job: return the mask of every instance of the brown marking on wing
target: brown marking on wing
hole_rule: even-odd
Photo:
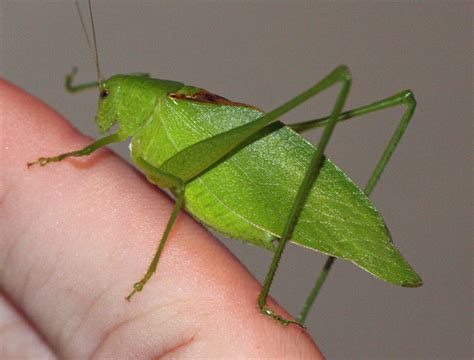
[[[173,99],[180,100],[189,100],[199,102],[212,104],[216,104],[230,106],[238,106],[250,108],[260,111],[261,110],[251,105],[246,104],[232,101],[227,99],[223,97],[212,93],[204,89],[202,89],[196,93],[191,95],[187,95],[182,93],[171,93],[167,95]]]

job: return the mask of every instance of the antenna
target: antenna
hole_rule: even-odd
[[[92,9],[91,0],[88,1],[89,7],[89,11],[91,23],[93,38],[93,43],[91,43],[89,35],[87,31],[78,0],[75,0],[75,3],[85,37],[86,41],[91,52],[92,57],[96,67],[98,83],[99,85],[104,81],[102,74],[100,70],[98,55],[95,27]]]

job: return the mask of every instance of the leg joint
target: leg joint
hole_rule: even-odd
[[[404,103],[411,107],[415,107],[417,104],[414,94],[411,90],[405,90],[402,94],[404,101]]]
[[[334,72],[338,73],[342,81],[347,82],[351,82],[352,78],[351,72],[348,66],[346,65],[339,65],[335,70]]]

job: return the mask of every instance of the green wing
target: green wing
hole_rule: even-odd
[[[266,135],[233,153],[220,163],[190,182],[186,188],[185,203],[188,210],[198,219],[210,227],[230,236],[273,251],[272,241],[281,235],[293,201],[310,159],[315,150],[313,146],[292,130],[280,124],[276,124]],[[323,166],[294,230],[292,243],[350,261],[381,279],[403,286],[421,286],[421,280],[393,245],[387,228],[378,212],[359,188],[338,168],[329,159],[325,159]],[[186,100],[165,99],[160,103],[157,118],[136,138],[143,142],[158,142],[141,155],[149,162],[160,165],[179,151],[207,138],[260,118],[263,113],[251,107],[209,104]],[[145,135],[153,132],[155,136],[152,140]]]

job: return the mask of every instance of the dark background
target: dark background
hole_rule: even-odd
[[[96,1],[94,5],[101,67],[106,77],[116,73],[149,72],[155,77],[171,79],[206,88],[228,98],[270,110],[313,84],[341,63],[349,65],[353,74],[353,85],[346,109],[369,103],[408,88],[414,91],[419,104],[415,117],[372,197],[391,230],[396,245],[425,281],[424,287],[414,289],[400,288],[375,279],[350,263],[338,261],[307,323],[309,330],[329,359],[386,358],[471,358],[472,352],[472,157],[472,9],[470,2],[281,2],[213,2],[201,1],[171,2]],[[95,135],[94,118],[97,95],[94,91],[73,96],[63,92],[63,77],[75,65],[80,66],[79,81],[95,80],[95,70],[72,2],[22,1],[1,0],[1,75],[44,100],[71,120],[84,133]],[[338,126],[326,153],[359,184],[364,184],[404,110],[396,107]],[[289,245],[271,294],[292,312],[297,313],[324,261],[323,255]],[[223,240],[259,280],[263,280],[272,254],[232,240]],[[316,98],[283,119],[290,122],[328,114],[336,95],[335,89]],[[127,145],[113,147],[126,158],[128,153]],[[314,141],[318,139],[318,132],[307,137]]]

